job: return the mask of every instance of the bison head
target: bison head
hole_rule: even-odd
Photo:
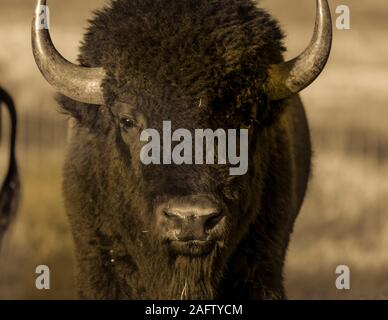
[[[331,39],[331,23],[327,1],[319,0],[316,27],[310,46],[298,57],[288,62],[282,60],[282,34],[274,20],[248,0],[212,1],[189,0],[177,1],[146,0],[138,1],[118,0],[96,14],[86,35],[81,49],[80,66],[69,63],[54,49],[45,20],[46,1],[39,1],[32,30],[33,50],[37,64],[45,77],[61,94],[59,101],[65,111],[76,120],[64,172],[64,192],[66,205],[75,238],[80,271],[81,292],[87,297],[179,298],[216,298],[227,263],[241,242],[249,236],[259,216],[267,214],[263,208],[263,195],[276,187],[287,191],[278,195],[273,191],[274,202],[288,203],[291,208],[278,219],[284,233],[289,234],[292,222],[292,183],[289,172],[292,166],[287,160],[289,153],[285,130],[279,120],[284,108],[282,101],[308,86],[321,72],[329,55]],[[227,164],[202,165],[178,164],[158,165],[144,165],[140,160],[142,144],[139,137],[144,129],[153,128],[162,133],[163,120],[170,120],[174,129],[183,128],[192,133],[199,128],[249,129],[249,165],[247,175],[231,176]],[[271,179],[271,170],[276,170],[280,180]],[[286,161],[284,165],[277,164],[274,154]]]

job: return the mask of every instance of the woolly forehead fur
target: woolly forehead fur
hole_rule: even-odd
[[[205,109],[201,116],[197,107],[195,113],[189,111],[201,103],[212,107],[213,112],[229,110],[233,113],[237,109],[243,110],[263,99],[261,87],[266,77],[266,71],[268,64],[282,62],[282,40],[283,36],[276,22],[264,10],[257,8],[255,1],[246,0],[114,0],[108,6],[95,13],[83,42],[79,59],[81,64],[87,66],[102,66],[106,69],[108,76],[104,84],[105,97],[107,106],[118,97],[141,97],[145,112],[155,117],[155,112],[150,105],[158,106],[158,113],[165,120],[177,113],[188,112],[187,117],[191,123],[195,122],[195,117],[202,119],[210,111]],[[144,100],[154,101],[145,106]]]

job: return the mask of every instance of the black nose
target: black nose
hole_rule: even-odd
[[[187,202],[182,202],[178,204],[171,204],[162,210],[163,217],[167,225],[167,231],[173,231],[177,239],[181,241],[200,240],[207,240],[209,235],[221,221],[223,217],[222,211],[218,206],[211,202],[199,202],[195,203]]]

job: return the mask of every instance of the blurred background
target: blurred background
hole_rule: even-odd
[[[355,0],[330,0],[334,22],[336,5],[347,4],[351,10],[351,30],[335,30],[333,50],[329,64],[317,81],[302,93],[310,122],[315,152],[314,159],[314,172],[303,208],[297,221],[286,263],[286,288],[290,299],[388,299],[388,129],[387,125],[388,109],[388,39],[388,2],[384,0],[359,1]],[[67,118],[58,112],[51,87],[44,81],[33,61],[30,44],[30,26],[34,5],[34,0],[0,0],[0,82],[15,98],[19,113],[18,155],[23,185],[21,205],[17,219],[9,231],[0,256],[0,299],[75,299],[73,246],[61,196],[61,172],[66,146]],[[52,38],[60,52],[71,61],[76,62],[78,45],[93,10],[102,7],[106,1],[100,0],[50,0]],[[315,14],[315,0],[262,0],[258,3],[276,17],[286,32],[287,58],[291,58],[298,54],[307,46],[313,30]],[[41,264],[49,265],[51,272],[51,290],[39,291],[35,289],[35,267]],[[351,291],[338,291],[335,286],[336,265],[348,265],[351,272]],[[4,174],[7,151],[4,142],[0,149],[0,179]],[[8,127],[4,124],[3,132],[4,138]]]

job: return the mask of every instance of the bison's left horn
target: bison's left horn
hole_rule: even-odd
[[[317,0],[317,13],[314,34],[309,46],[301,55],[292,60],[282,63],[270,66],[268,73],[268,79],[264,86],[264,89],[270,100],[278,100],[286,98],[301,91],[313,82],[317,78],[324,68],[329,57],[332,43],[332,26],[330,10],[327,0]]]
[[[68,61],[57,51],[52,42],[49,31],[49,12],[46,4],[46,0],[38,0],[34,16],[32,27],[32,47],[35,60],[41,72],[47,81],[59,92],[75,100],[86,103],[99,105],[103,103],[103,96],[101,83],[105,76],[104,68],[93,68],[78,66]]]

